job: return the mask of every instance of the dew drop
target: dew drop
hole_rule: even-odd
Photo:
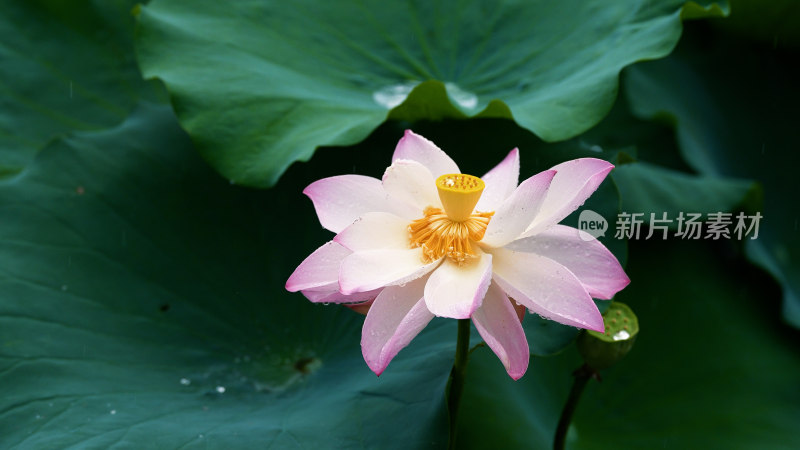
[[[218,386],[217,385],[216,390],[219,394],[221,394],[225,393],[226,389],[224,386]]]
[[[625,340],[630,338],[630,333],[624,330],[621,330],[613,335],[613,340],[616,341]]]
[[[116,410],[112,410],[108,413],[111,415],[115,415],[117,412]]]
[[[192,381],[187,378],[181,378],[180,380],[180,384],[186,386],[190,385]]]
[[[420,83],[417,81],[408,81],[404,83],[387,86],[378,90],[373,93],[373,100],[378,104],[388,109],[391,109],[401,104],[408,96],[415,86]]]
[[[450,82],[445,83],[445,87],[450,97],[460,106],[467,109],[474,109],[478,103],[478,97],[474,93],[461,89],[457,84]]]

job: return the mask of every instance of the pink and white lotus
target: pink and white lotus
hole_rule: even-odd
[[[356,304],[369,309],[362,330],[362,352],[367,365],[379,376],[393,358],[436,316],[458,319],[470,318],[489,347],[495,352],[512,378],[519,379],[526,371],[529,360],[528,344],[514,305],[520,305],[544,317],[569,325],[603,332],[603,319],[591,297],[608,300],[630,282],[616,258],[598,241],[584,232],[558,223],[584,203],[615,166],[601,159],[585,158],[567,161],[519,183],[519,154],[517,148],[482,178],[461,174],[455,162],[432,142],[408,130],[400,141],[382,180],[360,175],[335,176],[311,183],[303,192],[311,198],[321,224],[337,235],[305,259],[288,279],[285,287],[291,292],[300,291],[313,302]]]

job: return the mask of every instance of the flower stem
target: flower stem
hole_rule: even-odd
[[[574,412],[583,391],[588,382],[592,378],[599,379],[599,374],[594,370],[585,364],[573,373],[574,381],[570,393],[560,417],[556,431],[553,446],[554,450],[564,450],[565,446],[566,435]]]
[[[459,406],[464,385],[465,375],[469,354],[470,319],[458,319],[458,334],[454,365],[451,371],[448,390],[448,404],[450,423],[449,432],[449,449],[454,449],[457,435],[457,423]]]

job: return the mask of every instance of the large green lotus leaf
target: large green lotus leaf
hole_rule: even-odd
[[[2,2],[0,20],[0,94],[0,175],[17,172],[27,164],[36,152],[52,138],[74,130],[94,130],[106,128],[120,123],[143,95],[150,99],[157,99],[156,87],[142,81],[133,53],[133,19],[129,11],[137,3],[132,0],[80,0],[67,2],[51,0],[7,0]]]
[[[326,2],[314,0],[286,2],[264,1],[156,0],[140,10],[136,49],[145,76],[160,78],[166,83],[182,126],[191,134],[203,155],[220,172],[235,183],[270,187],[295,160],[308,160],[318,146],[358,143],[388,117],[409,120],[475,116],[513,118],[523,127],[550,141],[567,139],[592,127],[609,111],[616,95],[618,73],[623,67],[640,60],[666,56],[681,36],[681,18],[727,15],[727,6],[706,1],[685,3],[681,0],[459,2],[454,0],[385,2],[375,0]]]
[[[796,82],[800,74],[797,51],[750,43],[725,34],[710,36],[699,28],[692,31],[673,56],[661,61],[645,63],[630,68],[625,77],[626,93],[634,113],[644,118],[665,119],[674,124],[681,151],[687,162],[702,175],[754,179],[763,186],[764,194],[763,216],[758,239],[747,242],[747,254],[755,262],[768,270],[781,282],[784,289],[784,318],[800,328],[800,234],[797,226],[800,215],[800,204],[795,200],[797,159],[795,148],[797,143],[795,113],[800,97]]]
[[[201,161],[167,107],[142,106],[118,128],[59,140],[45,148],[22,174],[0,184],[0,405],[0,441],[3,447],[36,448],[169,448],[190,447],[233,448],[413,448],[445,445],[447,434],[444,391],[455,345],[454,321],[436,320],[377,378],[362,360],[359,342],[362,317],[341,306],[314,305],[282,288],[287,277],[305,255],[331,237],[318,226],[312,207],[299,192],[314,174],[298,171],[271,192],[255,191],[229,185]],[[397,430],[414,430],[398,437]]]
[[[780,296],[777,286],[763,274],[742,263],[720,258],[713,244],[705,242],[631,241],[628,272],[633,282],[616,297],[631,306],[638,316],[641,329],[632,352],[616,366],[603,372],[603,382],[589,381],[568,434],[567,448],[579,449],[704,448],[746,449],[789,449],[796,440],[796,427],[800,417],[800,393],[797,389],[800,363],[795,344],[797,332],[778,322],[768,300]],[[528,374],[517,383],[501,377],[503,371],[491,364],[490,352],[480,349],[474,352],[469,364],[458,441],[463,448],[550,448],[560,411],[566,399],[572,381],[571,372],[582,364],[574,349],[554,357],[532,359]]]

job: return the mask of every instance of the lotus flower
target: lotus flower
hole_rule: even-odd
[[[313,302],[354,304],[369,309],[362,330],[362,352],[367,365],[379,376],[393,359],[435,316],[458,319],[470,318],[485,342],[499,358],[514,380],[524,375],[529,363],[529,347],[514,305],[521,305],[532,312],[564,324],[603,332],[603,319],[592,298],[609,299],[630,282],[617,260],[601,243],[585,232],[558,224],[592,194],[614,166],[606,161],[590,158],[567,161],[519,183],[519,154],[517,148],[482,178],[461,174],[455,162],[432,142],[408,130],[398,144],[382,180],[360,175],[335,176],[314,182],[303,191],[312,201],[322,226],[338,234],[303,261],[285,284],[290,292],[300,291]]]

